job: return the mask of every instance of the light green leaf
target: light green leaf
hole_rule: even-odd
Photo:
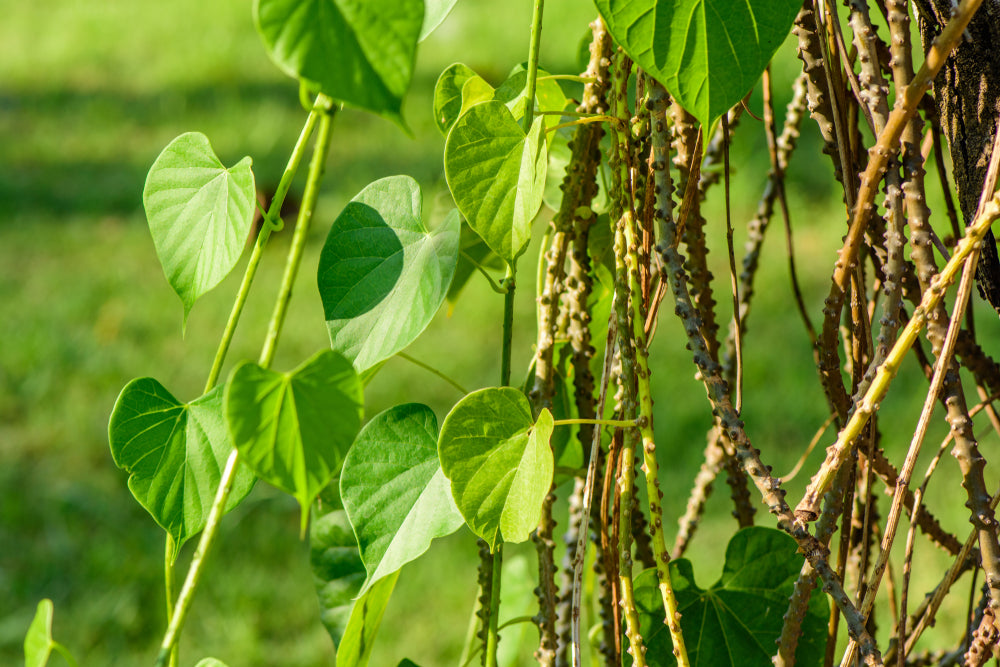
[[[469,80],[476,79],[489,89],[487,97],[476,101],[484,101],[492,98],[493,89],[469,67],[461,63],[454,63],[444,70],[439,77],[435,85],[433,104],[433,112],[436,125],[441,133],[446,137],[449,130],[459,116],[463,109],[463,95],[464,87]]]
[[[329,96],[350,105],[376,113],[402,124],[402,101],[412,79],[417,41],[424,21],[424,0],[254,0],[254,18],[259,32],[271,57],[278,66],[290,76],[307,81]]]
[[[540,117],[533,123],[527,136],[503,102],[491,101],[475,105],[458,119],[449,133],[445,150],[445,171],[450,190],[459,208],[471,226],[498,255],[511,265],[526,248],[530,237],[530,224],[541,206],[547,161],[546,143],[542,138],[544,118]]]
[[[277,373],[248,361],[234,369],[225,390],[225,412],[234,443],[249,467],[262,479],[294,496],[302,507],[302,530],[305,534],[309,505],[319,492],[339,471],[343,458],[359,430],[362,417],[363,391],[359,377],[350,362],[337,352],[326,350],[317,354],[291,372]]]
[[[438,452],[444,474],[451,481],[453,497],[466,522],[474,532],[488,542],[492,551],[501,541],[518,542],[526,540],[539,521],[542,503],[552,484],[554,465],[549,441],[553,428],[553,419],[548,410],[543,410],[536,421],[532,419],[530,405],[523,393],[513,387],[483,389],[468,395],[455,405],[444,421],[438,443]]]
[[[158,257],[170,285],[182,300],[185,321],[195,301],[218,284],[234,267],[244,249],[251,226],[256,197],[250,157],[246,157],[228,170],[215,154],[205,134],[191,132],[178,136],[161,153],[148,172],[143,194],[144,207]]]
[[[421,193],[418,183],[408,176],[394,176],[371,183],[351,201],[333,224],[321,254],[318,269],[318,284],[333,348],[352,361],[360,372],[396,354],[416,339],[429,323],[445,298],[458,260],[460,225],[458,214],[454,210],[433,233],[426,230],[421,219]]]
[[[773,55],[789,33],[793,19],[803,4],[800,0],[594,0],[608,27],[609,32],[635,62],[664,85],[675,99],[707,128],[726,111],[742,99],[756,83]]]
[[[343,502],[353,525],[368,574],[362,593],[366,592],[372,584],[423,554],[433,539],[452,534],[465,523],[452,498],[448,482],[441,471],[437,453],[438,426],[436,417],[429,407],[419,404],[405,404],[390,409],[374,417],[360,433],[345,460],[340,482]]]
[[[52,651],[58,652],[71,667],[76,667],[77,663],[68,650],[52,638],[52,622],[54,611],[54,605],[50,599],[43,599],[38,604],[36,614],[31,623],[25,637],[23,644],[25,659],[25,667],[46,667]]]
[[[337,667],[367,667],[378,631],[389,600],[399,576],[398,571],[379,580],[363,595],[354,604],[343,639],[338,648],[336,662]]]
[[[740,531],[729,542],[722,576],[710,589],[702,590],[695,584],[691,562],[685,559],[670,562],[671,577],[681,616],[681,625],[691,665],[695,667],[769,667],[781,629],[790,594],[803,562],[794,540],[783,532],[766,527],[750,527]],[[640,614],[640,628],[648,650],[646,656],[649,667],[665,667],[675,665],[669,631],[664,622],[665,615],[655,569],[648,569],[635,578],[636,605]],[[827,597],[817,589],[811,599],[796,653],[796,664],[806,666],[822,665],[825,651],[826,625],[829,615]]]
[[[191,403],[181,403],[161,384],[151,377],[132,380],[121,392],[109,421],[109,443],[115,464],[130,473],[128,483],[131,493],[176,543],[175,555],[186,540],[200,532],[204,527],[218,488],[222,472],[233,449],[223,412],[223,388],[219,386]],[[235,508],[251,490],[257,479],[246,466],[238,465],[225,511]]]
[[[429,36],[445,19],[457,3],[457,0],[425,0],[425,11],[424,18],[419,38],[421,42]]]
[[[336,647],[340,645],[347,627],[356,598],[365,579],[365,570],[346,511],[340,507],[338,498],[334,508],[324,512],[315,511],[310,529],[310,560],[320,606],[321,620]],[[335,484],[327,489],[335,492]]]
[[[210,657],[200,660],[194,667],[228,667],[225,663],[217,659]]]

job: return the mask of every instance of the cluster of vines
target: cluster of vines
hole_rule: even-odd
[[[261,478],[291,493],[302,506],[303,534],[309,522],[325,622],[338,646],[338,665],[363,665],[401,567],[424,553],[430,541],[466,525],[481,538],[477,634],[462,660],[496,666],[504,543],[532,540],[537,552],[537,661],[542,665],[833,664],[843,621],[849,639],[840,664],[982,664],[996,652],[1000,612],[1000,543],[973,418],[982,413],[1000,430],[991,401],[1000,388],[1000,366],[978,345],[968,301],[973,280],[999,310],[1000,267],[990,227],[999,214],[996,88],[1000,70],[984,68],[1000,19],[994,3],[917,0],[921,45],[911,41],[909,8],[904,0],[794,1],[724,3],[731,31],[748,10],[759,41],[740,61],[761,60],[746,86],[763,74],[763,123],[746,121],[747,99],[691,94],[692,84],[716,87],[719,71],[663,67],[689,38],[721,52],[696,26],[649,27],[627,2],[598,0],[586,72],[554,77],[537,68],[544,2],[535,0],[527,63],[496,89],[463,64],[445,70],[435,92],[435,120],[447,139],[444,168],[457,209],[429,232],[421,220],[419,186],[406,176],[381,180],[359,193],[332,225],[316,274],[333,346],[285,374],[270,370],[317,198],[335,113],[342,102],[398,120],[425,9],[420,0],[386,4],[383,12],[396,31],[346,15],[302,16],[285,0],[258,0],[257,27],[277,64],[300,80],[309,116],[262,228],[202,397],[183,404],[152,378],[135,379],[122,392],[110,425],[112,454],[130,476],[130,490],[165,530],[169,622],[157,664],[176,663],[176,644],[219,522]],[[777,209],[790,232],[785,180],[807,113],[815,121],[843,193],[845,234],[817,326],[797,286],[789,236],[788,247],[794,294],[837,436],[799,502],[792,504],[741,420],[743,349],[763,242]],[[253,211],[250,163],[224,168],[201,135],[182,135],[161,154],[146,183],[146,209],[162,263],[186,310],[233,267]],[[420,334],[449,291],[459,261],[472,263],[504,298],[499,385],[465,395],[439,427],[433,411],[416,403],[398,406],[362,423],[363,382]],[[672,447],[654,428],[650,344],[661,318],[678,317],[714,421],[683,517],[665,516],[659,475]],[[313,133],[316,143],[284,278],[258,363],[240,363],[220,385],[222,366],[265,243],[283,225],[277,215]],[[538,261],[537,334],[527,385],[511,388],[513,302],[553,143],[565,140],[569,158]],[[706,197],[729,197],[729,146],[755,130],[766,134],[771,165],[738,272],[731,222],[706,219]],[[923,502],[931,471],[915,489],[913,471],[937,402],[944,406],[972,529],[968,536],[947,533]],[[726,475],[738,529],[727,553],[727,574],[711,591],[698,590],[685,556],[719,474]],[[912,350],[931,383],[905,459],[893,462],[884,450],[876,412],[903,360]],[[960,573],[981,569],[986,583],[956,648],[913,653]],[[347,81],[312,34],[336,34],[344,23],[375,44],[408,50],[409,58],[357,50],[378,86]],[[953,556],[953,565],[925,602],[911,609],[911,563],[917,531]],[[778,129],[767,62],[791,28],[803,67]],[[930,224],[925,165],[932,154],[949,207],[951,248]],[[727,224],[729,280],[718,282],[709,269],[708,225]],[[184,585],[173,600],[172,563],[185,540],[202,534]],[[734,603],[739,618],[708,621],[707,600],[752,590],[758,600]],[[219,246],[191,248],[177,220],[204,224]],[[645,14],[703,11],[706,3],[647,0]],[[904,513],[909,520],[902,566],[889,559]],[[576,109],[569,112],[558,78],[583,83]],[[943,163],[945,140],[953,158],[961,224]],[[756,527],[756,500],[762,500],[781,532]],[[960,369],[970,372],[981,403],[970,409]],[[562,535],[553,517],[562,502],[570,509]],[[190,214],[213,203],[220,224]],[[890,599],[890,614],[872,613],[880,592]],[[944,293],[956,280],[961,284],[950,310]],[[890,628],[888,641],[876,642],[876,622]],[[680,530],[669,543],[667,526],[677,518]]]

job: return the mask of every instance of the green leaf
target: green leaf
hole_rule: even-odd
[[[235,266],[245,246],[251,226],[256,197],[250,157],[246,157],[228,170],[217,157],[205,135],[193,132],[179,135],[160,154],[148,172],[143,194],[144,207],[158,257],[170,285],[182,300],[185,321],[195,301],[218,284]]]
[[[794,17],[803,4],[800,0],[594,0],[613,37],[636,63],[665,86],[674,98],[707,128],[726,111],[742,99],[756,83],[773,55],[789,33]]]
[[[359,430],[362,417],[363,391],[360,380],[351,363],[341,355],[329,349],[317,354],[291,372],[277,373],[248,361],[234,369],[225,390],[225,411],[233,441],[247,464],[260,478],[294,496],[302,507],[302,532],[306,527],[309,505],[319,492],[339,471],[343,458]]]
[[[442,23],[457,3],[457,0],[425,0],[425,10],[423,23],[418,41],[423,41]]]
[[[396,667],[419,667],[418,665],[409,659],[403,659]]]
[[[405,404],[390,409],[374,417],[362,430],[345,460],[340,482],[343,502],[353,525],[368,575],[361,592],[365,594],[372,584],[423,554],[434,538],[450,535],[463,525],[464,521],[452,498],[449,485],[440,468],[437,453],[438,426],[436,417],[429,407],[419,404]]]
[[[542,202],[547,161],[546,141],[542,140],[543,117],[536,118],[527,136],[504,103],[491,101],[475,105],[455,122],[448,136],[445,151],[445,171],[448,184],[457,205],[472,227],[496,253],[512,266],[517,257],[526,249],[530,235],[530,225]]]
[[[320,605],[321,621],[334,642],[335,647],[340,645],[348,624],[354,604],[365,578],[365,570],[346,511],[340,508],[338,503],[335,509],[322,513],[315,511],[310,530],[310,560]]]
[[[218,488],[222,472],[233,449],[223,410],[223,388],[219,386],[191,403],[181,403],[153,377],[132,380],[121,392],[109,421],[109,440],[111,452],[116,465],[130,473],[128,483],[131,493],[176,543],[175,555],[186,540],[200,532],[204,527]],[[246,466],[238,465],[225,511],[235,508],[251,490],[257,479]]]
[[[52,638],[52,622],[54,611],[54,605],[50,599],[43,599],[38,604],[35,615],[26,634],[23,644],[25,659],[25,667],[45,667],[53,651],[58,652],[71,667],[76,667],[77,663],[68,650]]]
[[[217,659],[210,657],[200,660],[194,667],[228,667],[225,663]]]
[[[290,76],[305,80],[329,96],[350,105],[382,115],[402,125],[402,101],[412,78],[417,43],[424,20],[424,0],[254,0],[254,17],[257,28],[273,61]]]
[[[485,99],[491,99],[493,89],[469,67],[461,63],[454,63],[444,70],[439,77],[435,85],[433,101],[433,110],[435,123],[442,135],[447,136],[449,130],[459,116],[463,108],[463,92],[465,84],[472,79],[476,79],[489,88],[489,96]]]
[[[695,583],[690,561],[683,559],[670,562],[671,576],[681,615],[681,626],[692,667],[769,667],[781,629],[790,594],[803,562],[794,540],[782,532],[772,528],[752,527],[741,530],[729,541],[722,577],[709,590],[701,590]],[[640,614],[640,628],[648,650],[646,656],[649,667],[663,667],[676,664],[671,651],[672,644],[669,631],[664,623],[665,616],[655,570],[650,568],[635,578],[636,605]],[[810,666],[822,664],[825,649],[827,620],[829,615],[827,598],[819,589],[811,597],[796,655],[796,665]]]
[[[318,269],[318,284],[333,348],[350,359],[359,370],[364,370],[392,356],[415,340],[429,323],[445,298],[458,261],[460,226],[458,211],[453,211],[436,230],[428,233],[421,220],[421,193],[418,183],[408,176],[394,176],[371,183],[351,201],[333,224],[321,254]]]
[[[363,595],[355,603],[343,638],[337,650],[336,667],[366,667],[369,661],[377,633],[390,597],[399,576],[398,571],[379,580]]]
[[[474,532],[488,542],[492,551],[501,541],[518,542],[526,540],[539,521],[542,503],[552,484],[554,465],[549,441],[553,428],[552,415],[544,408],[536,421],[532,419],[530,404],[522,392],[510,387],[483,389],[469,394],[453,407],[442,426],[438,444],[438,452],[444,474],[451,481],[453,497],[466,522]]]

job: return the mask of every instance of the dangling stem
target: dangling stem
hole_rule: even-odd
[[[331,121],[335,111],[329,98],[320,95],[316,107],[320,115],[318,134],[294,237],[286,264],[286,269],[259,362],[262,367],[268,367],[272,361],[277,342],[290,299],[292,286],[301,260],[301,256],[315,204],[330,142]],[[208,552],[214,541],[222,515],[225,509],[239,462],[239,452],[235,448],[229,456],[219,482],[219,486],[178,599],[175,612],[171,618],[156,661],[156,667],[163,667],[166,663],[186,618],[205,564]]]

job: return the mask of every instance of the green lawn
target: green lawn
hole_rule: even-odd
[[[159,269],[140,205],[145,172],[163,146],[182,131],[204,131],[227,165],[250,154],[259,185],[273,188],[304,118],[294,84],[269,62],[252,27],[249,3],[48,0],[5,4],[0,38],[0,305],[0,664],[18,664],[24,632],[41,597],[55,600],[55,634],[86,666],[151,663],[163,627],[162,534],[131,497],[107,450],[107,420],[119,390],[132,378],[150,374],[185,400],[200,393],[243,266],[195,306],[183,337],[180,306]],[[496,83],[526,55],[530,2],[519,3],[516,15],[494,16],[482,0],[466,0],[422,47],[405,114],[414,137],[375,117],[348,110],[337,117],[325,187],[275,367],[288,369],[328,343],[313,271],[327,228],[345,202],[371,180],[402,172],[416,177],[442,214],[451,207],[440,164],[444,141],[432,123],[429,101],[437,75],[448,64],[462,60]],[[333,646],[322,628],[295,502],[263,483],[226,521],[182,642],[182,665],[212,654],[234,666],[331,664]],[[766,246],[756,305],[748,323],[745,414],[748,431],[778,474],[789,469],[826,415],[808,341],[791,304],[783,239],[777,224]],[[475,592],[475,545],[468,531],[460,531],[403,572],[371,664],[393,665],[406,656],[424,665],[454,664],[462,645]],[[658,436],[670,455],[663,472],[667,516],[679,516],[701,458],[711,414],[668,303],[653,349]],[[789,178],[799,269],[812,317],[817,322],[843,226],[843,208],[828,184],[829,160],[818,152],[815,128],[808,126]],[[473,389],[497,382],[500,330],[483,330],[482,322],[500,322],[501,299],[476,280],[451,314],[442,312],[408,352]],[[442,416],[460,396],[452,387],[405,361],[393,358],[367,389],[367,416],[404,401],[422,401]],[[257,356],[289,242],[284,232],[270,246],[227,365]],[[594,13],[588,3],[560,2],[547,7],[541,64],[552,72],[576,72],[577,45]],[[746,143],[734,150],[733,219],[738,228],[752,215],[768,163],[758,123],[745,117]],[[927,383],[907,364],[883,412],[881,424],[890,451],[904,451]],[[732,523],[723,483],[695,548],[702,587],[716,579]],[[517,305],[515,375],[524,374],[533,345],[533,270],[525,270]],[[946,509],[942,522],[965,535],[968,520],[952,499],[960,490],[955,464],[947,459],[929,501]],[[709,208],[718,302],[729,303],[721,189]],[[980,340],[1000,339],[997,319],[979,307]],[[931,585],[945,560],[921,543],[921,557],[936,559],[919,585]],[[787,57],[776,71],[781,81],[793,76],[798,61]],[[808,479],[803,474],[789,486],[794,499]],[[997,437],[983,440],[987,459],[996,448]],[[936,423],[929,444],[946,431]]]

